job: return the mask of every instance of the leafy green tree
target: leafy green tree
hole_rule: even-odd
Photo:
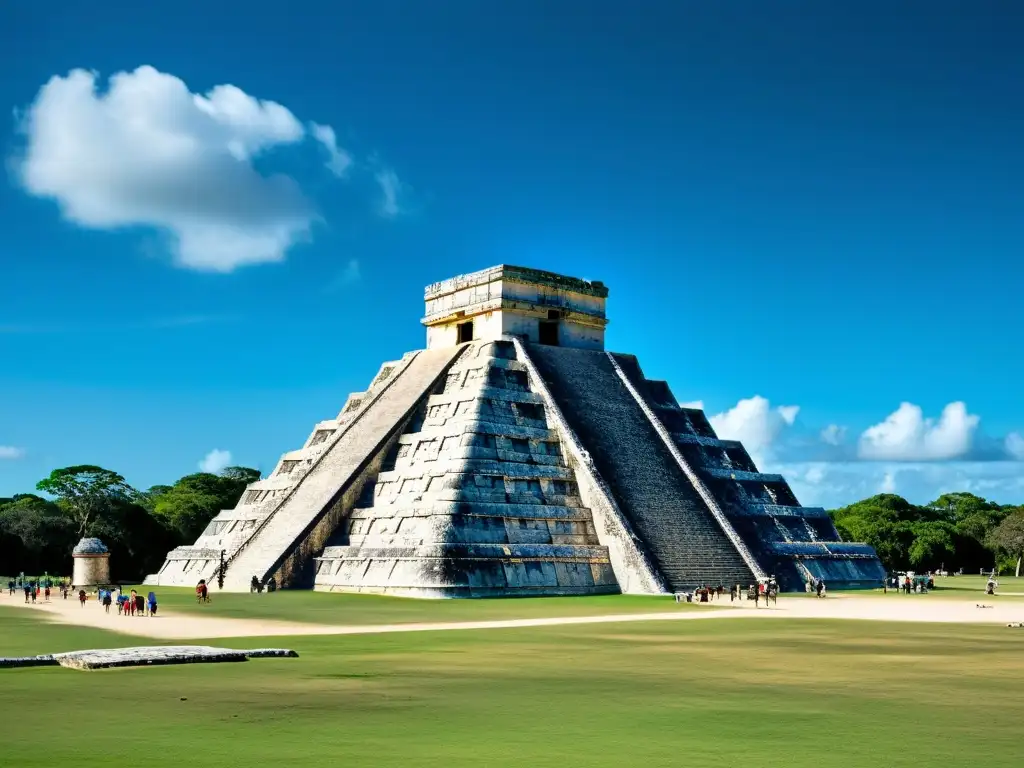
[[[956,527],[947,522],[926,522],[916,524],[912,527],[914,538],[908,550],[909,564],[918,570],[936,570],[942,565],[952,563],[956,554],[955,543]]]
[[[153,496],[153,514],[166,525],[176,531],[183,541],[192,541],[200,535],[212,518],[222,510],[234,507],[248,484],[260,478],[257,470],[240,467],[229,467],[219,475],[208,473],[198,473],[184,476],[168,489]]]
[[[990,536],[990,542],[993,547],[1003,551],[1016,559],[1016,577],[1020,576],[1022,561],[1024,557],[1024,510],[1018,510],[1004,519],[992,532]]]
[[[40,573],[46,571],[58,573],[64,570],[75,542],[75,531],[73,523],[54,502],[32,494],[21,494],[0,504],[0,564],[4,573]]]
[[[80,465],[53,470],[47,478],[37,483],[36,489],[56,497],[61,508],[74,522],[79,537],[86,536],[103,521],[134,498],[135,492],[118,473],[93,465]]]

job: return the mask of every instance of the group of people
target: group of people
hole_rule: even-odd
[[[769,600],[776,603],[779,590],[778,583],[773,574],[766,579],[759,579],[756,584],[750,585],[747,589],[747,599],[753,599],[755,602],[755,607],[759,607],[762,600],[767,608]],[[742,599],[743,588],[741,584],[736,584],[731,593],[731,600]]]
[[[262,593],[264,588],[264,583],[255,575],[253,575],[250,584],[250,593]],[[270,593],[275,592],[277,588],[277,583],[275,577],[271,576],[267,581],[265,585],[267,592]]]
[[[905,574],[895,574],[886,577],[886,579],[883,583],[883,592],[887,593],[891,589],[899,593],[907,594],[916,593],[924,594],[935,588],[934,576],[930,572],[922,576],[909,573]]]
[[[118,587],[113,590],[100,589],[98,594],[99,602],[104,608],[105,613],[109,613],[112,605],[116,605],[118,614],[126,616],[155,616],[158,608],[157,598],[154,592],[150,591],[145,599],[133,588],[127,595],[122,593]],[[85,598],[84,590],[79,593],[84,608]]]
[[[16,590],[20,588],[24,593],[25,603],[36,603],[41,596],[45,602],[49,602],[53,585],[50,580],[45,580],[41,583],[34,581],[28,581],[20,583],[12,579],[7,583],[9,596],[13,596]],[[55,587],[61,594],[63,599],[67,599],[69,590],[68,585],[62,582]]]
[[[819,598],[825,598],[827,593],[826,585],[823,579],[813,577],[809,577],[805,584],[805,592],[809,594],[814,594]]]
[[[778,582],[773,575],[765,579],[759,579],[757,583],[745,588],[739,583],[732,585],[730,589],[730,598],[731,602],[745,598],[756,601],[754,605],[758,608],[762,599],[767,607],[769,599],[776,601],[779,590]],[[707,603],[724,596],[726,589],[721,583],[714,587],[702,583],[693,593],[677,593],[676,598],[678,603],[683,597],[688,602],[692,601],[702,603]]]

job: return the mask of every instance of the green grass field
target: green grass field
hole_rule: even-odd
[[[212,603],[199,605],[192,589],[156,588],[161,608],[220,617],[270,619],[325,624],[376,624],[491,620],[656,612],[679,609],[703,610],[709,607],[675,603],[671,596],[625,596],[621,595],[471,600],[424,600],[360,594],[324,593],[305,590],[287,591],[258,595],[246,593],[212,593]],[[139,586],[138,590],[144,595],[151,588]]]
[[[241,647],[284,646],[298,650],[300,659],[83,672],[59,668],[0,670],[0,764],[15,766],[376,766],[589,766],[658,765],[829,768],[833,766],[1007,766],[1020,764],[1020,691],[1024,678],[1024,632],[1000,627],[735,619],[727,621],[613,624],[505,630],[398,633],[386,635],[230,640],[222,645]],[[0,656],[148,643],[101,631],[45,624],[29,610],[0,606]],[[279,600],[277,606],[289,615],[294,606]],[[62,712],[54,723],[38,715]]]

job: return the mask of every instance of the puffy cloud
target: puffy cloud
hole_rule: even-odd
[[[938,421],[924,418],[920,406],[905,402],[882,422],[867,429],[861,436],[859,444],[859,455],[863,459],[909,461],[936,460],[950,459],[963,456],[970,451],[974,433],[980,420],[978,416],[969,414],[964,402],[952,402],[945,407]]]
[[[1007,453],[1014,458],[1018,460],[1024,461],[1024,437],[1018,433],[1014,432],[1009,434],[1005,440],[1005,448]]]
[[[710,421],[716,433],[722,439],[741,441],[747,450],[756,461],[768,453],[772,445],[786,427],[792,426],[799,411],[799,406],[781,406],[773,408],[766,398],[756,395],[751,398],[741,400],[730,410],[710,417]]]
[[[344,176],[352,163],[351,155],[343,149],[338,147],[335,132],[332,127],[311,122],[310,129],[313,138],[325,148],[329,158],[325,166],[335,175],[340,178]]]
[[[375,179],[380,189],[382,197],[378,209],[380,215],[384,218],[396,218],[402,211],[399,198],[404,189],[404,185],[392,169],[383,169],[375,172]]]
[[[242,265],[282,261],[290,247],[308,237],[317,212],[292,178],[279,174],[264,175],[255,168],[252,160],[268,150],[296,144],[308,137],[304,126],[284,105],[255,98],[233,85],[218,85],[204,95],[193,93],[181,79],[148,66],[110,76],[108,90],[99,93],[96,74],[78,68],[45,84],[22,118],[27,144],[17,166],[23,188],[32,195],[56,200],[65,218],[84,227],[107,230],[133,226],[149,226],[169,235],[174,262],[181,267],[227,273]],[[309,133],[328,150],[330,170],[340,176],[352,161],[337,145],[333,129],[313,123]],[[389,210],[397,207],[397,186],[392,182]]]
[[[1024,494],[1024,473],[1019,462],[1024,460],[1024,436],[1016,432],[998,440],[978,432],[979,417],[969,414],[963,402],[950,403],[937,420],[925,419],[920,408],[906,402],[882,422],[865,430],[858,441],[847,441],[847,428],[834,423],[811,429],[797,420],[798,406],[773,407],[767,399],[756,395],[709,419],[720,438],[741,440],[762,472],[783,474],[802,503],[835,508],[878,493],[898,493],[915,503],[926,503],[947,492],[967,491],[1004,503],[1019,503]],[[703,407],[703,402],[692,402],[687,407]]]
[[[835,424],[831,424],[821,430],[820,435],[821,441],[829,445],[838,446],[842,444],[845,440],[847,429]]]
[[[0,460],[13,460],[23,458],[25,454],[25,450],[19,447],[0,445]]]
[[[213,449],[199,462],[198,467],[203,472],[214,473],[218,473],[230,465],[232,460],[232,455],[230,451],[217,449]]]

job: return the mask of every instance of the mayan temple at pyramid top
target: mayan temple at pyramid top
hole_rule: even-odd
[[[147,584],[193,585],[201,578],[235,591],[272,579],[283,587],[427,597],[463,597],[680,592],[699,585],[747,584],[775,576],[784,590],[800,590],[809,579],[824,579],[831,588],[877,586],[885,571],[870,545],[843,541],[824,508],[802,507],[783,476],[760,471],[740,442],[718,437],[702,410],[679,404],[666,381],[647,379],[635,356],[604,351],[607,288],[602,284],[516,266],[501,265],[433,284],[425,289],[427,347],[383,363],[364,391],[350,394],[336,415],[324,414],[299,445],[283,454],[271,473],[249,485],[234,509],[221,511],[192,545],[175,548]]]
[[[528,342],[603,351],[605,328],[608,322],[605,311],[608,289],[599,281],[587,281],[540,270],[508,265],[499,265],[429,285],[425,290],[426,311],[422,323],[427,326],[427,348],[432,349],[478,340],[496,340],[504,336],[516,336]]]

